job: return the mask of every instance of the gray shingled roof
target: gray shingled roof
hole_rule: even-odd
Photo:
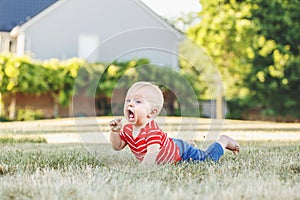
[[[39,13],[57,1],[58,0],[0,0],[0,31],[5,31],[7,32],[12,30],[15,26],[24,24],[26,22]]]

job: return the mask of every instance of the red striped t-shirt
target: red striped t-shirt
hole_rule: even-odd
[[[133,124],[126,124],[122,129],[120,133],[121,139],[127,143],[130,148],[132,152],[138,160],[142,161],[144,157],[147,152],[147,146],[154,144],[160,144],[160,150],[156,158],[156,163],[161,164],[171,163],[175,163],[181,160],[178,146],[176,144],[172,139],[168,137],[166,133],[162,131],[154,120],[151,120],[144,128],[141,128],[140,132],[135,139],[132,134],[133,130]]]

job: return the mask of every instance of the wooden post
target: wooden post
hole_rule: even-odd
[[[9,118],[10,120],[14,120],[15,118],[16,104],[16,96],[17,95],[13,94],[11,96],[11,102],[9,108]]]

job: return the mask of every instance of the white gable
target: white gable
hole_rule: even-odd
[[[86,57],[91,60],[107,61],[111,61],[118,58],[123,60],[140,57],[148,57],[153,63],[177,66],[177,47],[182,35],[171,26],[138,0],[60,0],[40,14],[21,27],[25,34],[25,51],[29,51],[33,53],[35,58],[42,59],[57,58],[62,59],[66,59],[71,57],[86,56],[89,49],[99,46],[90,56]]]

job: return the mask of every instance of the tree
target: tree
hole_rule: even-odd
[[[252,3],[255,5],[252,10],[252,20],[256,27],[258,27],[257,33],[257,42],[253,44],[252,48],[255,49],[253,58],[251,71],[246,79],[245,84],[251,91],[249,99],[262,109],[263,114],[272,116],[276,115],[300,117],[299,106],[300,108],[300,87],[299,89],[300,80],[300,2],[297,0],[282,1],[284,0],[257,0]]]
[[[300,29],[299,22],[300,2],[296,0],[287,1],[279,0],[257,0],[255,1],[221,0],[215,1],[201,1],[203,8],[200,14],[201,22],[197,25],[188,30],[188,35],[199,44],[205,48],[212,57],[222,74],[228,100],[232,101],[236,99],[236,108],[261,108],[262,114],[277,115],[285,115],[290,114],[296,117],[300,115],[296,108],[299,107],[299,88],[295,87],[299,84],[299,47]]]

